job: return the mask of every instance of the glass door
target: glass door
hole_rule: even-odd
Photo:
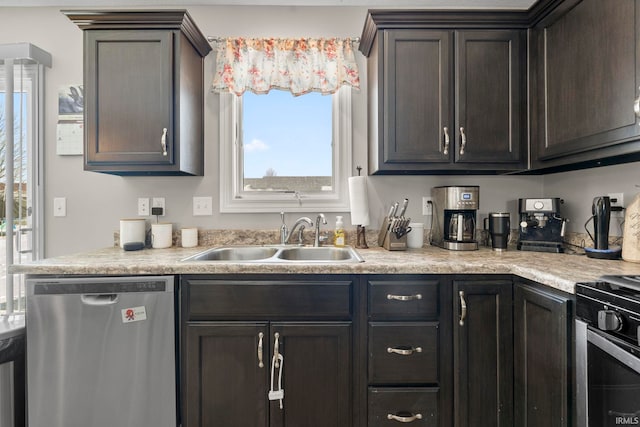
[[[41,258],[43,249],[42,216],[42,204],[43,196],[42,173],[43,105],[43,67],[51,65],[51,56],[46,52],[29,43],[0,45],[0,314],[11,314],[18,311],[25,311],[25,295],[24,278],[20,275],[8,274],[8,266]]]

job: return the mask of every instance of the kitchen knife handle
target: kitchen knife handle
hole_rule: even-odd
[[[387,419],[390,420],[394,420],[403,423],[408,423],[412,422],[416,420],[420,420],[424,417],[419,413],[414,415],[408,416],[401,416],[389,413],[388,415],[387,413]]]
[[[163,128],[163,132],[161,138],[161,142],[162,152],[163,156],[167,156],[167,144],[166,142],[167,128]]]
[[[259,339],[257,350],[258,364],[259,368],[263,368],[264,367],[263,358],[263,339],[264,335],[261,331],[258,335]]]
[[[409,295],[399,295],[387,294],[387,300],[408,301],[415,300],[419,300],[423,299],[421,294]]]
[[[408,206],[409,201],[408,198],[405,198],[403,202],[402,206],[398,215],[398,217],[402,218],[405,214]]]
[[[460,316],[459,323],[460,326],[464,326],[464,322],[466,318],[467,314],[467,306],[464,294],[464,291],[459,291],[460,304],[461,308],[461,312]]]
[[[460,156],[464,155],[465,154],[466,142],[466,136],[465,132],[464,127],[460,127],[461,140],[460,153],[459,151]]]
[[[444,144],[443,153],[444,155],[448,155],[448,152],[450,140],[448,131],[448,127],[444,127],[443,129],[444,137]]]

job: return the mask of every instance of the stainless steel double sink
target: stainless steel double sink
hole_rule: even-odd
[[[356,250],[350,246],[340,247],[323,247],[278,245],[280,246],[231,246],[212,248],[184,259],[181,261],[190,262],[228,262],[251,263],[357,263],[365,261]]]

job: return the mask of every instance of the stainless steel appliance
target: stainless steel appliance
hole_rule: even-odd
[[[124,426],[147,427],[173,427],[177,426],[174,276],[150,276],[146,277],[32,278],[27,280],[27,388],[28,426],[33,427],[103,427]]]
[[[563,252],[563,238],[565,234],[565,229],[566,219],[562,218],[560,214],[560,206],[564,201],[559,198],[540,198],[538,199],[528,198],[518,199],[518,203],[520,220],[519,225],[519,236],[517,249],[527,251],[550,252],[560,253]]]
[[[433,207],[431,239],[431,244],[450,250],[478,250],[478,245],[475,234],[476,230],[476,216],[479,205],[479,186],[439,186],[431,189]]]
[[[610,427],[624,425],[640,425],[640,276],[602,276],[597,282],[576,284],[576,376],[577,426],[590,427]]]

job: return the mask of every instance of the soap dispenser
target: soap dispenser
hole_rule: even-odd
[[[336,216],[336,223],[334,235],[334,246],[341,247],[345,246],[346,237],[345,234],[343,220],[343,216]]]

